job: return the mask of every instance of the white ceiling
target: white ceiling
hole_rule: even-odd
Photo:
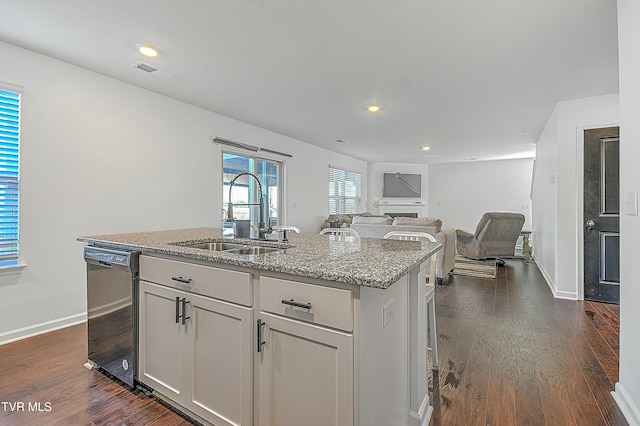
[[[616,0],[145,0],[0,0],[0,40],[5,41],[269,130],[368,161],[422,163],[458,161],[474,157],[485,159],[532,157],[537,138],[557,101],[618,92]],[[152,43],[162,50],[157,59],[144,59],[134,48],[137,43]],[[162,79],[131,66],[142,60],[172,77]],[[366,111],[367,103],[381,103],[383,110],[375,116]],[[429,152],[420,151],[422,145],[432,146]],[[347,140],[349,144],[336,144],[336,139]]]

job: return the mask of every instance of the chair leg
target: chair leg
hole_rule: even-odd
[[[499,266],[505,266],[505,260],[501,258],[496,258],[495,261],[496,259],[496,264]]]

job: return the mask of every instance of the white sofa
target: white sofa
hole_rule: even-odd
[[[390,225],[383,222],[378,222],[372,218],[366,218],[362,219],[355,217],[351,225],[351,229],[355,230],[362,238],[382,238],[389,232],[394,231],[417,232],[425,232],[435,236],[437,242],[442,243],[443,247],[436,253],[436,280],[438,284],[442,284],[454,267],[456,250],[455,246],[456,236],[454,229],[444,230],[440,230],[442,221],[424,218],[416,219],[413,221],[408,218],[398,218]],[[431,225],[421,224],[423,223],[431,223]]]

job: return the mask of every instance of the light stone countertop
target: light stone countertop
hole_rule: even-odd
[[[283,243],[242,239],[224,239],[225,242],[240,243],[251,245],[264,245],[284,249],[277,252],[257,255],[245,255],[185,247],[173,243],[222,241],[222,228],[193,228],[189,229],[79,237],[78,240],[93,245],[140,252],[150,254],[154,253],[263,270],[375,288],[387,288],[415,267],[441,249],[441,244],[432,242],[385,240],[376,238],[338,237],[327,235],[289,233],[289,243]]]

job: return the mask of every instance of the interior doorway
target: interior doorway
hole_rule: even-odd
[[[584,168],[583,194],[584,242],[583,252],[584,278],[584,299],[619,304],[620,272],[619,242],[620,238],[619,223],[620,198],[619,193],[619,127],[610,127],[606,128],[584,130]]]

